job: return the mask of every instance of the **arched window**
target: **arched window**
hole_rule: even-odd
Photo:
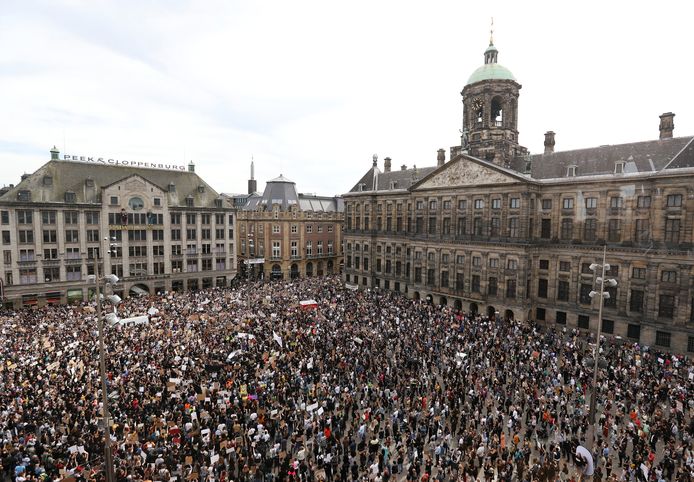
[[[503,126],[503,99],[499,96],[497,96],[492,99],[492,106],[491,115],[492,125],[498,127]]]

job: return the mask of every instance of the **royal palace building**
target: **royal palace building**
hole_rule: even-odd
[[[495,316],[591,330],[598,329],[599,296],[589,296],[598,289],[600,269],[604,248],[608,266],[604,279],[616,280],[616,286],[607,286],[602,316],[602,333],[678,352],[694,352],[694,137],[673,137],[674,113],[661,114],[658,140],[556,152],[554,132],[546,132],[544,154],[532,155],[518,143],[518,102],[520,86],[509,70],[497,63],[498,51],[491,42],[484,55],[485,63],[472,74],[462,92],[464,115],[461,144],[451,148],[448,162],[443,148],[438,151],[436,166],[393,169],[388,157],[380,169],[375,155],[371,167],[345,197],[345,282],[351,286],[396,290],[413,298]]]
[[[248,182],[248,194],[225,194],[229,204],[237,208],[238,228],[237,253],[240,273],[252,279],[290,279],[339,273],[343,266],[342,228],[344,209],[342,197],[329,197],[297,192],[295,183],[281,175],[267,182],[263,194],[256,192],[257,186],[251,165],[251,178]]]
[[[25,174],[18,185],[3,188],[0,197],[0,225],[3,260],[1,270],[4,305],[13,307],[82,301],[92,293],[95,285],[87,280],[94,273],[95,261],[100,260],[99,275],[113,273],[121,279],[112,289],[121,296],[229,285],[236,273],[234,237],[235,211],[225,203],[222,197],[197,175],[192,162],[187,167],[61,155],[55,148],[51,152],[51,160],[32,174]]]

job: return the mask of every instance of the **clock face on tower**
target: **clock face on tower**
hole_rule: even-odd
[[[476,112],[480,111],[483,107],[483,102],[481,98],[478,97],[472,100],[472,106],[475,112]]]

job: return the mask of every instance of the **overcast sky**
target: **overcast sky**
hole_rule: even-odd
[[[435,165],[437,149],[458,144],[462,113],[461,92],[470,74],[482,63],[493,15],[499,63],[509,68],[523,86],[519,103],[520,142],[534,153],[542,152],[545,130],[556,131],[556,151],[658,138],[659,113],[675,111],[675,136],[694,135],[692,2],[581,1],[577,2],[358,1],[314,1],[55,0],[0,0],[0,184],[17,183],[22,172],[33,172],[46,162],[54,143],[63,154],[182,164],[194,159],[199,174],[219,192],[245,192],[251,158],[255,159],[258,186],[281,173],[297,183],[298,191],[331,195],[347,192],[370,166],[373,153],[393,159],[393,167]]]

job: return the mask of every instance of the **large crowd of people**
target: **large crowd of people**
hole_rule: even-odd
[[[592,363],[586,363],[593,338],[576,330],[542,328],[531,323],[491,319],[381,291],[345,289],[338,278],[328,277],[252,284],[226,288],[126,299],[117,308],[119,318],[148,314],[147,324],[116,323],[106,328],[106,376],[111,417],[108,421],[115,477],[119,481],[457,481],[570,481],[587,474],[586,453],[594,480],[694,481],[694,399],[694,366],[688,357],[658,352],[638,344],[602,343],[605,367],[599,377],[595,434],[587,415],[592,380]],[[97,325],[94,310],[85,303],[79,306],[54,306],[0,313],[0,414],[1,470],[4,480],[105,480],[105,461]],[[299,303],[310,298],[316,305]]]

